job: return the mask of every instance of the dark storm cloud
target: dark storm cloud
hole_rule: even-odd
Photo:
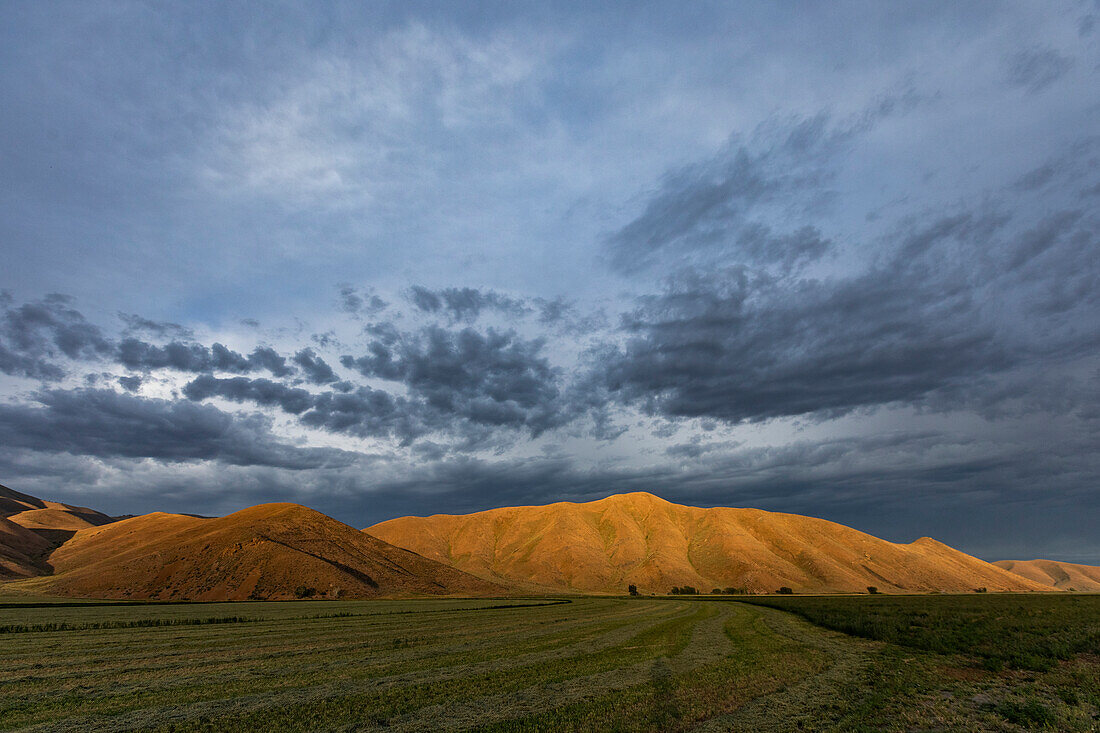
[[[1025,220],[994,212],[966,211],[928,222],[908,221],[899,227],[891,256],[857,276],[832,280],[781,281],[743,268],[704,273],[689,270],[670,280],[663,294],[646,299],[622,321],[629,338],[624,348],[609,348],[595,354],[595,367],[610,395],[650,412],[675,417],[711,417],[733,422],[812,414],[833,415],[885,404],[976,406],[992,393],[995,379],[1014,369],[1048,367],[1054,359],[1079,358],[1097,346],[1100,311],[1095,290],[1100,272],[1097,221],[1076,210],[1052,214],[1024,229]]]
[[[177,323],[156,321],[134,314],[120,313],[117,317],[125,324],[127,333],[141,332],[162,338],[184,338],[189,339],[193,338],[193,332]]]
[[[255,348],[250,354],[246,361],[249,369],[265,369],[277,377],[285,377],[294,373],[294,369],[288,366],[286,358],[280,355],[273,348],[260,346]],[[215,344],[215,349],[221,345]]]
[[[559,388],[561,376],[542,353],[545,342],[541,339],[525,340],[512,331],[502,332],[490,329],[483,333],[468,328],[453,332],[432,325],[416,333],[387,334],[395,338],[374,340],[368,346],[368,353],[358,357],[344,355],[340,363],[364,376],[403,383],[413,398],[421,400],[430,411],[484,425],[526,427],[536,435],[567,420]]]
[[[537,298],[532,302],[538,313],[538,323],[551,330],[563,334],[577,336],[592,334],[608,328],[609,321],[603,309],[590,313],[581,313],[576,304],[561,297],[551,299]]]
[[[308,391],[299,388],[289,387],[282,383],[266,379],[251,379],[243,377],[225,378],[218,378],[208,375],[202,375],[193,380],[184,387],[183,392],[189,400],[200,401],[213,397],[220,397],[237,403],[250,402],[264,406],[276,406],[291,414],[300,414],[312,406],[313,396]]]
[[[470,447],[485,443],[494,437],[480,414],[464,414],[419,400],[396,397],[388,392],[342,382],[332,385],[332,389],[317,394],[272,380],[241,377],[223,378],[203,374],[184,386],[183,394],[189,399],[197,402],[213,398],[277,408],[297,418],[302,426],[358,437],[392,440],[406,447],[428,433],[439,433],[455,445]],[[497,423],[491,423],[489,427],[497,427]]]
[[[371,288],[358,289],[350,285],[342,285],[339,290],[341,307],[346,312],[356,316],[373,316],[388,308],[388,302],[377,296]]]
[[[1030,171],[1019,179],[1014,186],[1021,190],[1033,190],[1042,188],[1050,182],[1056,175],[1058,171],[1054,164],[1048,163]]]
[[[1007,77],[1010,84],[1022,88],[1031,93],[1039,92],[1057,80],[1073,67],[1073,59],[1049,47],[1038,46],[1018,51],[1009,58],[1007,68]]]
[[[762,207],[775,206],[799,215],[820,204],[829,194],[827,187],[834,174],[828,164],[860,126],[836,127],[827,115],[819,115],[788,125],[778,125],[761,130],[751,143],[734,142],[715,158],[667,173],[657,193],[649,199],[640,215],[613,234],[606,243],[612,267],[629,274],[674,257],[719,249],[731,261],[764,265],[777,264],[787,269],[821,256],[829,245],[812,226],[779,233],[755,218]]]
[[[52,381],[60,380],[67,371],[58,360],[63,358],[75,362],[83,361],[112,360],[129,369],[140,371],[167,369],[196,373],[221,371],[244,374],[264,369],[276,377],[287,377],[295,372],[284,357],[270,347],[257,346],[247,357],[217,342],[210,347],[191,341],[191,331],[173,323],[158,322],[135,315],[119,314],[127,333],[146,332],[155,334],[185,336],[186,340],[174,339],[163,345],[154,344],[131,335],[116,342],[74,308],[70,296],[54,294],[38,301],[15,306],[6,294],[0,301],[0,369],[3,373]],[[315,358],[311,365],[310,378],[320,378],[327,365]]]
[[[383,391],[341,383],[334,385],[334,390],[317,394],[268,379],[252,379],[243,377],[223,378],[203,374],[184,386],[183,394],[189,399],[197,402],[212,398],[219,398],[239,403],[250,403],[267,407],[275,407],[298,418],[302,425],[321,430],[364,438],[385,438],[407,444],[434,427],[441,428],[449,427],[438,419],[439,425],[426,424],[421,406]]]
[[[462,288],[446,288],[439,290],[432,290],[418,285],[410,288],[408,296],[411,303],[421,312],[444,315],[453,323],[474,321],[485,311],[494,311],[513,318],[520,318],[532,310],[522,301],[493,291],[466,287]]]
[[[360,386],[350,392],[325,392],[315,397],[310,410],[301,416],[300,420],[304,425],[336,433],[341,433],[363,438],[391,438],[406,446],[429,429],[422,422],[418,407],[401,398],[396,398],[387,392]]]
[[[297,351],[292,360],[301,370],[305,376],[307,381],[313,384],[322,385],[338,381],[338,378],[330,366],[309,347]]]
[[[60,380],[65,374],[65,367],[57,361],[63,358],[71,360],[95,359],[107,355],[111,349],[111,344],[98,327],[88,322],[81,313],[71,307],[72,299],[64,295],[52,294],[39,301],[14,306],[10,296],[3,292],[0,298],[0,373],[52,381]]]
[[[208,405],[199,405],[185,400],[175,401],[141,398],[108,390],[81,389],[77,390],[45,390],[34,394],[33,403],[0,406],[0,443],[9,448],[78,455],[104,459],[121,458],[149,458],[171,462],[204,460],[244,466],[265,466],[296,470],[346,465],[353,459],[353,455],[330,449],[308,449],[285,444],[270,433],[266,421],[257,417],[235,417]]]
[[[218,343],[209,348],[201,344],[176,341],[160,346],[131,337],[120,340],[117,349],[117,358],[119,363],[127,368],[139,371],[166,369],[197,373],[215,371],[246,373],[264,369],[279,377],[289,376],[294,370],[286,365],[286,359],[269,347],[256,347],[250,355],[246,357]]]
[[[139,391],[143,381],[141,377],[135,376],[124,376],[118,378],[117,381],[125,390],[131,393],[135,393]]]

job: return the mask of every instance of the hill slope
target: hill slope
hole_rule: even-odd
[[[37,534],[3,517],[0,517],[0,580],[32,576],[45,572],[44,557],[54,547],[49,541]]]
[[[320,596],[365,597],[419,595],[481,595],[501,592],[501,587],[371,537],[316,511],[293,504],[259,505],[219,519],[159,513],[145,515],[79,531],[48,558],[55,575],[19,583],[24,590],[71,596],[148,599],[228,600],[294,598],[299,586]]]
[[[112,517],[90,509],[41,499],[21,493],[0,485],[0,579],[37,575],[50,571],[45,557],[55,548],[71,537],[77,530],[114,521]]]
[[[1092,566],[1047,560],[1037,559],[1028,561],[994,561],[994,565],[1025,578],[1062,590],[1070,590],[1095,592],[1100,591],[1100,566]]]
[[[737,587],[753,592],[771,592],[784,585],[805,592],[865,592],[868,585],[886,592],[970,591],[980,586],[992,591],[1050,590],[1047,586],[1013,574],[925,537],[910,544],[895,544],[823,519],[740,508],[699,508],[676,505],[646,493],[630,493],[582,504],[564,502],[543,506],[502,508],[472,514],[398,518],[366,529],[371,535],[481,577],[528,588],[622,593],[632,583],[642,592],[666,593],[674,586],[691,585],[707,593],[713,588]]]

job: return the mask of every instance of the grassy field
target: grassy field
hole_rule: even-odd
[[[823,597],[762,598],[754,602],[795,613],[816,624],[854,635],[945,654],[966,654],[979,659],[983,667],[996,671],[1004,667],[1048,672],[1059,663],[1083,655],[1100,655],[1100,595],[1037,595],[1004,594],[996,595]]]
[[[958,614],[947,598],[783,598],[784,610],[726,600],[607,598],[190,604],[58,604],[25,599],[0,605],[0,729],[63,730],[487,730],[735,730],[758,731],[817,730],[1098,730],[1097,657],[1089,630],[1100,615],[1100,596],[1019,598],[1038,605],[1019,606],[993,596],[960,600],[984,631],[970,637],[950,630],[946,647],[921,642],[918,619],[938,619],[947,630]],[[1037,638],[1062,639],[1051,662],[1022,669],[1014,663],[987,664],[980,647],[963,649],[969,639],[992,639],[1021,637],[1032,654],[1044,648]],[[843,628],[873,638],[860,638],[812,624],[795,614],[838,628],[845,613],[868,620],[861,627]],[[896,631],[875,634],[894,618]]]

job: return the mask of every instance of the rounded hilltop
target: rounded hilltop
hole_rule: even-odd
[[[585,503],[561,502],[540,506],[504,507],[471,514],[395,518],[364,530],[384,540],[494,582],[542,592],[621,593],[631,584],[643,592],[666,593],[673,587],[736,588],[764,594],[785,586],[803,592],[864,592],[871,585],[885,592],[971,591],[978,586],[996,590],[1047,590],[1051,589],[925,537],[910,544],[893,543],[824,519],[754,509],[723,507],[700,508],[675,504],[644,490],[617,494]]]

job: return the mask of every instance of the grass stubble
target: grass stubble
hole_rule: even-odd
[[[729,731],[1100,730],[1100,595],[1045,594],[1021,596],[804,597],[738,599],[572,598],[568,599],[375,601],[194,604],[98,604],[0,603],[0,730],[236,730]]]

